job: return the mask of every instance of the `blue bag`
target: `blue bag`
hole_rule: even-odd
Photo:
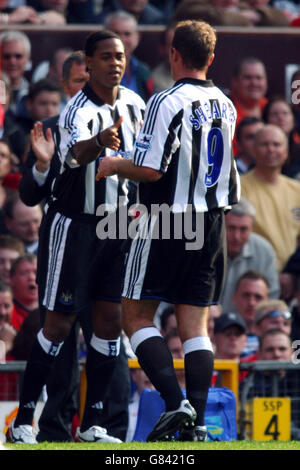
[[[237,439],[236,412],[236,402],[234,393],[230,389],[223,387],[211,387],[209,390],[205,416],[205,424],[207,427],[209,441],[231,441]],[[136,428],[132,441],[145,442],[148,435],[152,430],[159,417],[165,410],[165,403],[156,390],[145,389],[141,392]]]

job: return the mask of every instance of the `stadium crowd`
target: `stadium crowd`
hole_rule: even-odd
[[[11,25],[11,29],[1,32],[1,78],[5,93],[0,114],[0,361],[27,360],[31,346],[43,320],[43,315],[36,276],[38,263],[39,232],[44,212],[51,203],[50,189],[43,190],[44,181],[37,179],[43,165],[50,167],[34,153],[34,123],[47,120],[47,125],[61,113],[69,99],[89,80],[83,60],[77,57],[74,63],[67,60],[79,53],[62,45],[51,58],[45,53],[44,60],[31,71],[31,42],[25,33],[13,30],[15,24],[38,24],[49,25],[89,24],[114,31],[124,42],[127,65],[121,84],[135,92],[146,102],[152,95],[173,85],[168,63],[168,56],[176,21],[189,19],[204,20],[214,26],[258,26],[297,27],[300,23],[300,2],[296,0],[277,1],[201,0],[139,0],[60,0],[7,0],[0,3],[0,24]],[[237,168],[241,178],[241,200],[226,213],[227,252],[228,256],[224,287],[219,303],[210,309],[209,332],[216,358],[242,361],[269,360],[292,360],[292,341],[300,339],[300,109],[284,94],[274,96],[268,86],[268,71],[259,58],[248,56],[236,64],[227,92],[237,111],[237,121],[233,149]],[[130,440],[134,433],[139,396],[144,387],[153,387],[143,371],[125,369],[130,390],[123,403],[128,410],[117,410],[124,415],[116,425],[123,429],[114,433],[124,440]],[[71,364],[74,372],[65,406],[69,408],[57,424],[58,430],[50,436],[49,426],[45,425],[45,440],[72,440],[79,420],[78,388],[79,384],[78,363],[73,357]],[[160,64],[153,68],[133,55],[140,41],[138,25],[162,25],[166,27],[159,44],[159,50],[152,52],[161,56]],[[183,357],[173,305],[162,302],[157,311],[155,320],[175,359]],[[74,331],[75,355],[81,359],[85,357],[90,330],[79,322]],[[0,374],[0,399],[17,399],[17,379]],[[36,180],[31,182],[32,194],[22,187],[22,181],[31,170]],[[124,358],[135,356],[124,334],[123,338]],[[59,173],[59,161],[52,158],[50,171]],[[185,388],[184,376],[178,372],[179,383]],[[291,79],[295,81],[300,75],[300,66]],[[46,142],[51,145],[52,135],[46,132]],[[215,372],[212,385],[219,381]],[[60,428],[66,430],[66,434],[60,434]],[[240,374],[241,383],[246,375]],[[117,385],[112,393],[118,394]]]

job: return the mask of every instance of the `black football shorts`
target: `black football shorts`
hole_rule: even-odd
[[[78,312],[90,304],[91,300],[103,300],[115,302],[120,302],[125,268],[125,256],[128,244],[127,240],[117,240],[111,239],[99,240],[96,233],[96,222],[93,216],[93,223],[86,220],[71,219],[58,212],[47,213],[42,224],[39,243],[38,270],[37,280],[43,304],[48,310],[69,313]]]
[[[203,231],[203,246],[187,250],[187,244],[191,240],[184,235],[184,230],[182,230],[182,237],[178,239],[178,230],[175,238],[174,219],[171,223],[171,235],[169,239],[163,239],[160,227],[156,233],[160,233],[160,239],[139,234],[132,240],[127,260],[124,284],[122,296],[131,299],[155,299],[175,304],[183,304],[204,306],[218,303],[222,288],[224,279],[226,256],[225,222],[223,209],[215,209],[203,214],[198,225],[193,221],[195,231]],[[153,218],[150,214],[145,222],[149,234],[155,232]]]

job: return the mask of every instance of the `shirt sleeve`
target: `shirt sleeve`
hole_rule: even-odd
[[[133,155],[133,161],[135,165],[149,167],[165,173],[171,160],[172,155],[180,145],[178,137],[178,129],[181,122],[180,116],[183,110],[176,111],[168,100],[159,101],[159,94],[151,98],[146,106],[144,123],[134,146]]]
[[[91,110],[88,111],[87,108],[72,109],[72,106],[63,114],[59,120],[59,134],[60,138],[59,151],[59,156],[62,163],[66,162],[70,168],[74,168],[79,166],[79,165],[73,156],[71,149],[78,142],[90,139],[94,134],[91,133],[91,127],[88,123],[96,121],[91,114]]]

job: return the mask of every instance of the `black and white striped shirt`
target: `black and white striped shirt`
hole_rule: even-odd
[[[139,133],[145,107],[144,101],[134,92],[120,85],[117,99],[113,106],[102,101],[94,92],[87,83],[67,104],[59,117],[59,141],[58,146],[59,154],[62,164],[62,171],[55,184],[54,194],[58,208],[65,214],[95,214],[98,206],[105,203],[112,210],[116,208],[121,196],[127,198],[128,192],[127,181],[117,175],[106,178],[96,182],[95,177],[101,156],[117,154],[113,150],[106,148],[100,157],[86,165],[80,166],[73,157],[70,149],[78,142],[89,139],[110,126],[122,115],[123,121],[119,129],[119,136],[121,143],[118,153],[127,158],[131,155],[134,143]]]
[[[133,160],[136,165],[148,167],[158,170],[164,173],[160,180],[154,183],[139,183],[139,202],[149,209],[151,204],[159,204],[166,203],[172,207],[173,212],[184,212],[188,206],[194,211],[203,212],[219,207],[225,207],[238,201],[240,193],[240,183],[232,151],[232,139],[234,134],[236,119],[236,111],[232,102],[226,95],[209,80],[200,80],[187,78],[177,81],[173,87],[157,94],[152,97],[147,104],[144,123],[135,145]]]

